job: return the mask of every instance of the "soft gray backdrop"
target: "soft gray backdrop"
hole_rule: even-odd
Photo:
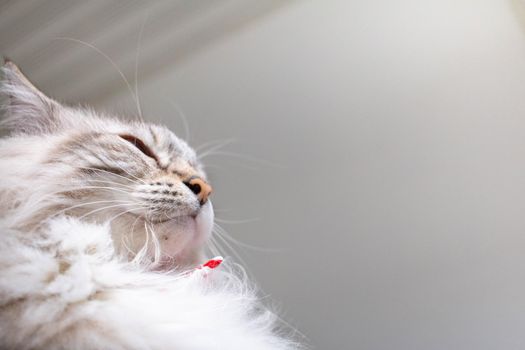
[[[139,54],[139,93],[145,115],[152,120],[162,121],[184,136],[181,113],[188,119],[194,147],[209,141],[235,139],[216,155],[205,158],[216,190],[213,199],[219,219],[248,222],[222,224],[233,238],[260,249],[235,248],[269,297],[282,309],[284,317],[306,335],[314,349],[455,349],[525,349],[525,5],[522,1],[484,0],[250,1],[229,1],[117,2],[51,2],[35,11],[35,1],[5,2],[0,21],[1,50],[20,64],[43,88],[68,101],[87,101],[110,110],[133,113],[133,102],[113,66],[93,50],[70,42],[58,42],[52,37],[67,36],[93,43],[114,59],[133,84],[138,32],[145,22]],[[48,12],[47,20],[34,23]]]

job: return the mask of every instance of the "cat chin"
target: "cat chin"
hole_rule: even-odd
[[[212,233],[214,219],[214,215],[213,206],[209,199],[202,207],[199,213],[195,218],[196,230],[195,238],[196,238],[198,244],[203,244],[207,240],[208,240]]]
[[[188,215],[175,218],[171,220],[160,223],[156,225],[156,231],[160,233],[159,238],[160,247],[164,257],[174,258],[177,265],[190,265],[200,263],[202,258],[202,248],[211,235],[213,226],[214,216],[213,206],[209,200],[201,209],[196,216]]]

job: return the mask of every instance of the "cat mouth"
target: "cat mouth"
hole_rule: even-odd
[[[169,216],[152,218],[146,218],[147,221],[152,224],[166,227],[173,226],[188,226],[188,223],[192,223],[189,225],[195,227],[195,233],[199,236],[207,237],[211,235],[214,219],[214,213],[211,201],[207,201],[198,211],[190,214],[182,214],[173,216]]]

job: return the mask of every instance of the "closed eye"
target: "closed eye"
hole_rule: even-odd
[[[121,134],[118,136],[134,145],[137,149],[141,151],[142,153],[158,162],[158,158],[157,157],[151,149],[140,139],[132,135],[128,134]]]

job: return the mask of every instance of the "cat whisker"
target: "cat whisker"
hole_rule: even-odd
[[[255,222],[260,221],[260,218],[247,219],[243,220],[233,220],[218,218],[216,215],[215,217],[215,221],[219,223],[226,224],[242,224]]]
[[[222,237],[221,233],[217,231],[214,231],[215,235],[215,237],[219,239],[225,247],[227,247],[231,254],[232,253],[244,266],[248,266],[244,260],[241,256],[233,247],[224,237]]]
[[[139,59],[139,55],[142,38],[142,37],[146,22],[148,18],[148,14],[147,13],[142,23],[139,33],[137,41],[137,45],[135,58],[134,77],[135,96],[135,100],[137,109],[141,120],[144,121],[143,116],[140,100],[138,88],[138,73]]]
[[[129,234],[122,235],[121,242],[122,244],[129,254],[136,254],[129,246],[127,243],[128,239],[131,239],[131,244],[133,244],[135,226],[139,219],[141,219],[141,217],[139,215],[133,222],[131,226],[131,229]]]
[[[295,327],[277,315],[276,316],[280,322],[290,329],[296,334],[303,338],[303,339],[307,339],[307,337]],[[244,266],[247,266],[231,246],[225,241],[224,237],[221,237],[221,234],[217,234],[219,232],[215,231],[214,232],[216,235],[217,233],[216,237],[221,238],[223,242],[229,249],[239,260]],[[226,231],[221,227],[215,224],[214,223],[215,229],[217,229],[222,230],[222,234],[226,234]],[[210,240],[210,243],[215,245],[217,242],[213,239],[213,235]]]
[[[81,187],[71,187],[63,189],[62,190],[53,192],[47,193],[43,195],[39,195],[33,203],[41,203],[51,198],[52,200],[56,195],[63,194],[69,192],[84,190],[89,189],[103,189],[109,191],[122,192],[127,194],[131,193],[120,189],[116,189],[111,187],[88,186],[83,186]]]
[[[135,207],[122,212],[114,216],[107,220],[108,223],[112,223],[111,222],[119,217],[128,213],[131,213],[136,210],[144,209],[144,207],[140,205],[135,206]],[[139,216],[136,220],[141,217]]]
[[[70,206],[48,214],[48,218],[56,217],[64,213],[69,210],[79,207],[95,204],[104,203],[115,203],[115,200],[105,200],[103,201],[97,201],[77,204],[73,206]],[[35,201],[29,202],[31,203],[26,203],[26,208],[22,211],[30,213],[34,211],[30,208],[34,206],[41,208],[42,205],[38,203],[44,201],[41,196]],[[38,224],[33,227],[31,233],[40,228],[48,222],[44,220]],[[51,202],[49,208],[50,209],[60,205],[60,203]],[[45,197],[49,197],[52,195],[50,194],[42,196]],[[18,219],[23,221],[23,217]]]
[[[76,190],[85,190],[92,189],[105,190],[112,191],[129,194],[131,192],[125,190],[112,187],[104,186],[81,186],[83,187],[72,188],[63,190],[57,193],[63,193],[70,192]]]
[[[116,70],[124,82],[134,101],[139,108],[140,103],[138,102],[138,98],[135,94],[128,80],[122,71],[113,59],[112,59],[106,54],[101,50],[92,44],[75,38],[67,37],[56,37],[52,40],[62,40],[74,42],[83,45],[92,49],[99,54],[109,62]],[[142,121],[142,115],[140,109],[136,112],[138,112]]]
[[[64,208],[54,213],[53,217],[54,216],[61,214],[70,210],[78,208],[95,204],[109,203],[130,204],[135,204],[134,202],[122,200],[123,201],[115,200],[100,200],[98,201],[94,201],[83,203],[75,204],[75,205]]]
[[[284,251],[282,249],[272,248],[267,248],[254,246],[240,241],[232,237],[225,229],[218,225],[219,224],[214,223],[214,227],[220,234],[225,239],[229,241],[233,244],[235,244],[241,247],[265,253],[279,253]]]
[[[129,205],[129,203],[120,203],[122,204],[117,204],[100,208],[95,209],[87,213],[82,215],[83,216],[78,217],[78,219],[82,219],[97,212],[98,212],[112,208],[116,207]],[[135,209],[136,211],[136,208]]]
[[[162,255],[161,246],[154,228],[150,223],[146,222],[145,221],[146,226],[150,228],[149,229],[153,238],[154,250],[154,264],[156,265],[160,262]],[[165,253],[165,256],[173,260],[173,256],[169,255],[170,254]]]
[[[79,169],[83,169],[95,171],[109,174],[126,180],[130,182],[131,183],[139,185],[142,184],[146,184],[146,182],[140,179],[139,178],[140,182],[135,181],[119,174],[116,174],[114,173],[103,169],[90,167],[78,167]],[[121,170],[125,171],[122,169],[121,169]]]
[[[196,148],[195,151],[199,154],[197,158],[200,160],[207,156],[207,155],[216,151],[236,141],[233,138],[232,139],[220,140],[208,142]]]
[[[105,180],[97,180],[89,179],[91,180],[87,180],[87,182],[94,182],[105,183],[114,185],[124,187],[122,188],[127,188],[133,191],[135,190],[135,187],[127,185],[126,185],[116,182]]]
[[[160,215],[165,217],[167,219],[163,220],[157,220],[154,222],[153,223],[150,218],[150,220],[146,219],[151,223],[156,224],[163,222],[169,221],[175,219],[181,215],[179,214],[169,215],[164,209],[160,208],[147,208],[149,209],[151,214],[160,214]]]
[[[149,247],[149,235],[147,231],[147,229],[146,231],[145,242],[141,249],[137,252],[134,253],[135,255],[131,261],[131,263],[132,263],[138,266],[145,266],[144,261],[147,256],[147,251]],[[146,224],[143,226],[146,228]]]
[[[50,214],[48,218],[53,218],[65,213],[66,212],[73,209],[89,205],[105,203],[116,203],[119,201],[111,200],[107,200],[103,201],[95,201],[84,203],[82,203],[67,207],[55,212],[51,214]],[[42,221],[42,222],[35,226],[32,230],[32,232],[36,231],[38,229],[44,225],[45,225],[46,221]],[[136,203],[131,202],[123,201],[120,205],[132,205]],[[105,209],[107,208],[102,208]]]
[[[132,174],[120,165],[116,164],[116,167],[124,173],[128,175],[134,179],[132,179],[128,178],[119,174],[104,169],[93,167],[82,166],[78,167],[79,169],[92,170],[90,171],[101,172],[106,174],[110,174],[124,179],[132,183],[138,184],[142,183],[143,184],[147,184],[145,181]],[[74,151],[70,149],[72,152]]]
[[[224,139],[212,140],[204,143],[194,148],[194,149],[196,152],[200,152],[207,147],[213,146],[219,144],[224,144],[226,145],[235,142],[235,139],[233,138],[227,138],[229,139]]]
[[[164,100],[176,111],[182,122],[184,130],[185,135],[184,140],[189,143],[191,138],[191,134],[188,120],[185,114],[179,106],[175,103],[174,103],[169,99],[165,97]]]
[[[122,167],[117,165],[117,167],[128,175],[135,179],[136,180],[143,184],[147,184],[147,182],[143,180],[132,174],[128,171]]]
[[[224,166],[220,166],[215,164],[206,163],[206,164],[202,166],[207,170],[212,169],[224,169]]]
[[[217,156],[225,156],[239,159],[251,162],[256,164],[263,165],[281,169],[287,168],[284,165],[258,158],[232,152],[222,151],[217,150],[217,151],[210,152],[202,154],[198,157],[200,161],[206,157]]]
[[[144,222],[144,227],[146,235],[146,240],[144,244],[141,249],[137,252],[135,256],[132,260],[132,263],[139,265],[152,267],[156,266],[160,262],[161,256],[160,243],[156,235],[153,230],[148,224],[147,222]],[[150,248],[150,239],[152,242],[154,250],[153,255],[153,261],[148,261],[148,252]]]
[[[206,247],[206,248],[209,253],[211,253],[212,256],[217,256],[221,255],[219,252],[219,251],[214,243],[214,238],[212,237],[211,236],[207,242]]]

